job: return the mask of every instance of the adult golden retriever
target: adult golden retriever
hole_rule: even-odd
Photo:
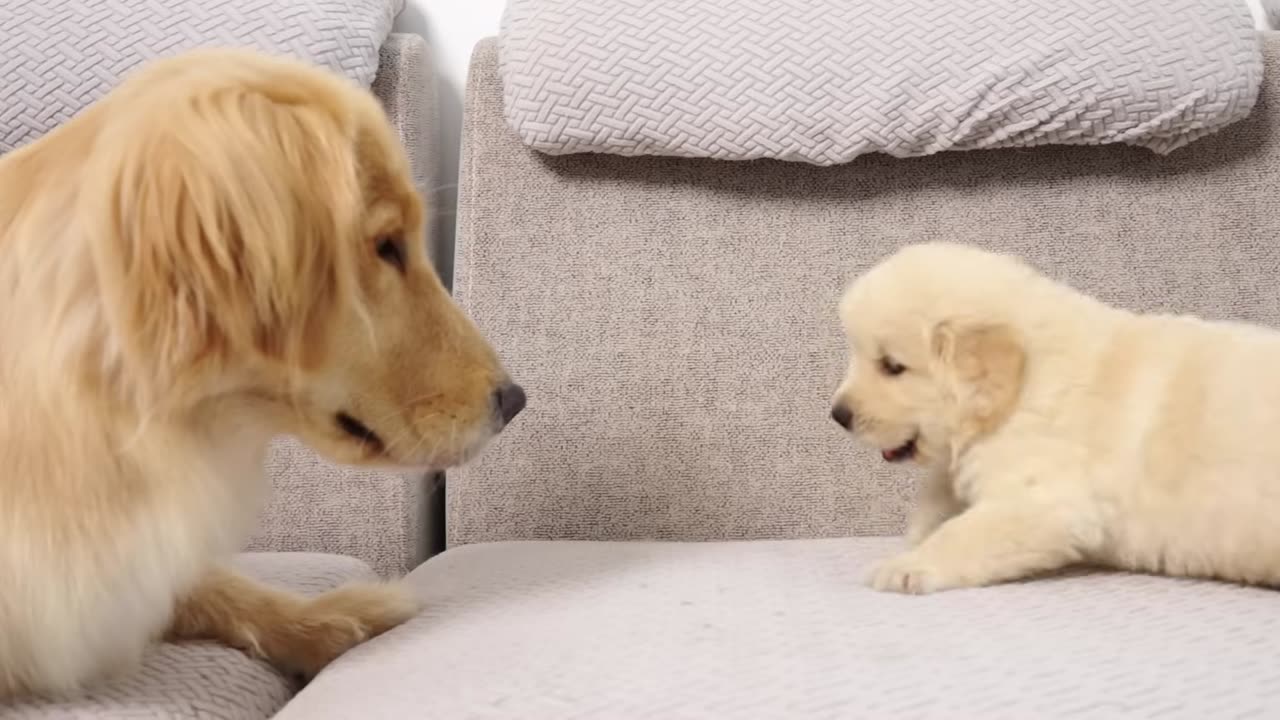
[[[1141,315],[1112,307],[1047,278],[1013,257],[956,244],[926,243],[903,248],[853,282],[841,301],[840,315],[852,354],[848,373],[835,395],[832,418],[881,450],[886,461],[914,460],[928,469],[908,527],[909,550],[878,565],[869,581],[880,590],[920,593],[1010,581],[1081,562],[1138,571],[1272,585],[1280,581],[1280,442],[1280,333],[1258,327],[1179,316]]]
[[[468,459],[524,405],[523,391],[511,383],[489,346],[452,302],[428,263],[423,240],[424,213],[401,148],[374,97],[337,77],[302,64],[245,51],[203,50],[156,62],[130,76],[110,95],[52,133],[0,159],[0,695],[66,692],[136,664],[148,643],[160,637],[214,639],[250,652],[290,671],[310,675],[346,649],[407,619],[415,602],[395,585],[350,585],[311,600],[265,587],[219,564],[246,539],[264,490],[262,459],[270,437],[292,433],[336,461],[436,469]]]

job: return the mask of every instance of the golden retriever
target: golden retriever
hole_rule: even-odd
[[[247,51],[202,50],[155,62],[127,78],[111,94],[45,137],[0,159],[0,696],[66,693],[136,665],[148,644],[158,639],[213,639],[244,650],[290,672],[311,676],[342,651],[409,618],[417,603],[395,584],[348,585],[310,600],[267,587],[229,570],[222,561],[245,541],[264,493],[263,458],[270,437],[292,433],[337,462],[438,469],[470,458],[524,406],[524,391],[512,384],[488,344],[451,300],[426,259],[423,210],[401,147],[373,95],[323,70]]]
[[[895,461],[915,461],[927,470],[908,524],[909,550],[876,566],[868,581],[879,590],[919,593],[1013,581],[1079,563],[1136,571],[1270,585],[1280,582],[1280,445],[1272,437],[1280,434],[1280,332],[1237,323],[1211,322],[1192,317],[1136,314],[1106,305],[1044,276],[1016,258],[958,244],[928,243],[904,247],[854,281],[841,299],[839,314],[851,351],[850,367],[833,400],[832,418]]]

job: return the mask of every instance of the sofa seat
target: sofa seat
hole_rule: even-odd
[[[1280,671],[1274,643],[1280,629],[1280,600],[1274,592],[1222,584],[1113,573],[1082,573],[998,587],[915,596],[876,593],[863,584],[870,565],[899,548],[898,539],[855,539],[693,543],[513,542],[460,546],[432,559],[411,574],[410,581],[428,604],[423,616],[343,656],[300,693],[279,717],[288,720],[407,718],[557,720],[580,718],[691,720],[786,718],[1038,718],[1280,718]]]
[[[81,719],[158,720],[261,720],[271,717],[296,693],[295,683],[261,661],[253,660],[241,652],[212,643],[159,644],[145,659],[141,670],[70,701],[29,701],[0,706],[2,720],[77,720]],[[377,579],[374,573],[365,562],[344,556],[308,553],[246,553],[236,558],[235,565],[252,577],[306,594],[317,594],[350,581]]]

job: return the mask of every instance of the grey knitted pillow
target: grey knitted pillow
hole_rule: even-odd
[[[503,22],[500,55],[507,121],[527,145],[550,154],[596,152],[629,155],[674,155],[738,160],[773,158],[825,165],[843,163],[870,151],[904,157],[956,150],[1052,144],[1128,143],[1164,154],[1248,115],[1258,95],[1263,63],[1247,3],[1235,0],[510,0]]]
[[[108,93],[121,79],[148,61],[200,47],[249,47],[275,54],[288,55],[329,69],[367,86],[375,79],[381,46],[405,0],[32,0],[0,0],[0,154],[39,138]]]

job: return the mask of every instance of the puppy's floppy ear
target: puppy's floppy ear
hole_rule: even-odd
[[[1024,380],[1026,361],[1025,350],[1012,329],[1002,324],[965,323],[945,320],[933,328],[931,342],[934,354],[964,390],[965,402],[977,431],[991,430],[1006,418],[1016,403]]]
[[[159,107],[114,108],[87,163],[82,208],[109,321],[128,362],[157,383],[174,382],[186,372],[252,357],[297,367],[313,364],[325,341],[326,320],[337,304],[353,294],[355,253],[361,200],[351,140],[345,136],[334,116],[311,104],[283,101],[242,85],[226,84],[199,95],[172,97]]]

